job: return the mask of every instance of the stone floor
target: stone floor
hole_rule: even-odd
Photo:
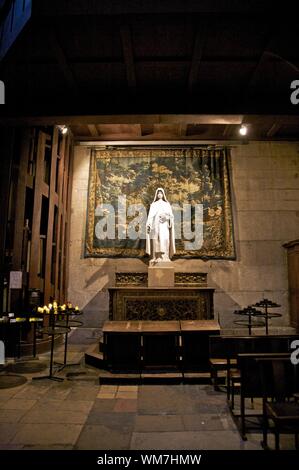
[[[69,367],[58,373],[66,379],[62,382],[55,382],[47,379],[32,381],[33,374],[26,374],[27,383],[17,387],[6,389],[0,389],[0,449],[91,449],[122,450],[127,449],[140,450],[147,449],[156,450],[160,449],[241,450],[261,450],[261,433],[258,428],[250,430],[247,441],[242,441],[235,422],[227,406],[225,392],[214,392],[211,385],[186,384],[176,385],[131,385],[125,386],[99,385],[97,369],[82,367]],[[82,360],[87,344],[69,343],[68,360],[73,362]],[[294,436],[281,436],[281,449],[294,449]],[[55,360],[62,360],[63,346],[55,352]],[[40,356],[39,361],[48,361],[48,354]],[[268,443],[273,446],[272,434]],[[45,374],[41,372],[33,375],[37,376]]]

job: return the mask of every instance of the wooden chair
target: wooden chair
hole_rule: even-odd
[[[219,389],[218,371],[226,371],[226,377],[227,399],[234,401],[234,391],[239,388],[240,380],[240,376],[236,370],[238,354],[245,353],[285,353],[289,351],[291,342],[295,339],[299,339],[299,335],[272,335],[246,336],[220,335],[216,336],[212,335],[209,338],[209,359],[211,375],[211,381],[215,389]]]
[[[245,405],[246,399],[250,399],[252,407],[253,409],[253,398],[263,398],[263,392],[260,377],[259,364],[257,363],[257,359],[268,359],[281,358],[290,360],[290,353],[271,353],[246,353],[238,354],[237,359],[239,373],[239,377],[236,373],[231,380],[231,410],[233,414],[235,389],[238,387],[240,390],[240,403],[241,433],[242,439],[246,440],[246,407]],[[251,412],[251,416],[260,416],[260,413],[255,414]],[[236,384],[233,384],[235,380]]]
[[[237,359],[231,356],[235,356],[234,347],[234,337],[228,336],[217,336],[211,335],[209,338],[209,361],[211,376],[211,382],[213,385],[215,390],[219,390],[219,379],[218,372],[226,372],[226,387],[227,385],[227,372],[228,368],[235,367],[237,363]]]
[[[298,370],[298,366],[293,365],[289,359],[285,358],[274,358],[272,359],[256,359],[259,365],[263,396],[263,440],[261,444],[264,449],[268,449],[268,441],[269,421],[273,421],[275,438],[275,450],[280,450],[280,433],[295,434],[295,446],[297,451],[299,447],[298,435],[299,431],[299,402],[294,398],[294,394],[298,396]]]
[[[229,396],[228,400],[230,400],[230,406],[232,411],[234,408],[236,391],[241,389],[241,375],[240,370],[236,368],[236,369],[231,370],[229,374],[229,386],[228,388],[229,392]]]
[[[221,372],[226,372],[229,366],[230,367],[235,367],[237,363],[237,359],[231,359],[229,364],[227,359],[225,358],[210,358],[209,360],[211,375],[211,381],[214,387],[214,390],[219,390],[219,378],[218,373]]]

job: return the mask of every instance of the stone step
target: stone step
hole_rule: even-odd
[[[127,373],[115,372],[104,370],[99,371],[99,383],[102,384],[120,385],[127,384],[169,384],[190,383],[211,384],[210,375],[207,373],[194,372],[184,373],[180,372],[158,371],[154,372],[150,371],[142,371],[139,373],[133,373],[135,372]]]
[[[184,383],[193,383],[206,384],[210,384],[211,382],[211,377],[209,372],[185,372],[183,373],[184,379]]]
[[[100,353],[92,351],[89,351],[85,353],[85,364],[88,365],[101,369],[105,366],[103,355],[103,353]]]
[[[151,372],[145,371],[141,373],[141,383],[148,384],[173,384],[182,383],[183,381],[183,374],[180,372],[161,372],[163,371],[151,373],[153,372]]]
[[[126,384],[130,385],[140,384],[141,382],[140,373],[122,373],[112,372],[105,370],[101,370],[99,376],[99,382],[102,386],[102,384],[121,385],[126,385]]]

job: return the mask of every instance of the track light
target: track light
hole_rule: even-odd
[[[244,136],[247,135],[248,129],[246,125],[242,124],[240,128],[239,127],[239,131],[240,135]]]
[[[58,125],[57,127],[59,128],[60,132],[64,135],[68,133],[68,127],[65,125]]]

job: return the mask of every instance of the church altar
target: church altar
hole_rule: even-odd
[[[105,322],[103,327],[104,349],[104,362],[108,368],[116,370],[131,370],[138,371],[152,367],[162,369],[172,368],[185,371],[199,369],[204,371],[208,369],[209,339],[210,334],[220,334],[220,325],[214,320],[213,301],[214,288],[207,286],[207,274],[198,272],[176,272],[172,263],[149,267],[147,272],[137,273],[116,273],[114,286],[109,287],[109,321]]]
[[[213,305],[213,298],[214,288],[207,287],[207,274],[196,272],[174,272],[174,268],[169,267],[165,268],[157,267],[159,268],[149,268],[147,273],[116,273],[115,286],[108,288],[109,294],[109,320],[122,321],[136,321],[140,320],[159,321],[188,320],[209,320],[214,318]]]
[[[104,350],[104,363],[109,369],[123,371],[139,371],[154,368],[161,370],[170,368],[183,371],[198,370],[206,371],[209,367],[208,361],[209,357],[209,335],[220,335],[220,324],[214,320],[205,320],[182,321],[105,321],[103,328]]]

